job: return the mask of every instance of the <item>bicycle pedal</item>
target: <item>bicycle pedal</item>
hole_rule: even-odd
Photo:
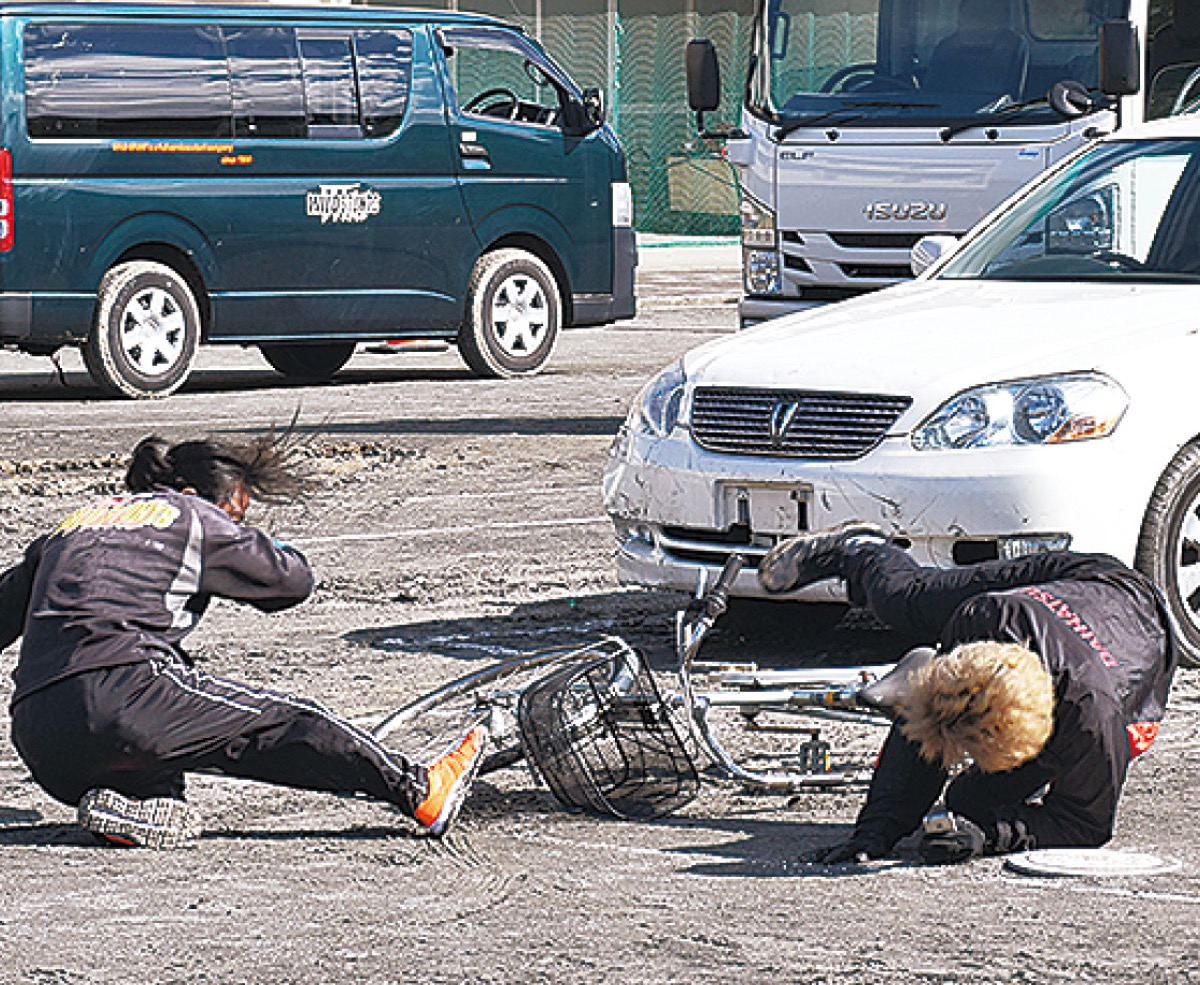
[[[820,738],[820,732],[814,729],[810,734],[810,739],[799,746],[802,767],[806,773],[832,773],[832,766],[831,747],[830,743]]]

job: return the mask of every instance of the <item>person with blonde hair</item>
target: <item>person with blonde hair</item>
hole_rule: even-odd
[[[802,535],[778,543],[761,562],[757,576],[768,593],[790,592],[827,578],[844,578],[849,598],[898,631],[937,639],[937,649],[921,648],[902,660],[888,687],[887,700],[896,716],[851,836],[824,855],[825,862],[865,861],[887,856],[901,839],[924,826],[918,852],[931,865],[962,861],[976,856],[1052,847],[1096,847],[1113,836],[1118,801],[1130,762],[1154,743],[1178,658],[1169,614],[1155,587],[1143,576],[1110,556],[1059,551],[948,569],[921,566],[874,525],[850,522],[823,533]],[[946,809],[931,812],[941,796]]]
[[[185,775],[205,771],[305,789],[365,795],[390,803],[437,837],[452,823],[486,748],[488,729],[480,724],[433,764],[421,765],[381,746],[371,735],[327,711],[319,703],[210,675],[197,667],[181,645],[214,598],[224,598],[272,613],[301,603],[313,590],[313,574],[303,554],[244,522],[253,500],[274,501],[297,495],[301,486],[281,440],[272,435],[240,444],[201,438],[173,444],[151,435],[135,447],[126,476],[127,492],[82,506],[28,546],[21,561],[0,575],[0,650],[23,637],[15,672],[11,710],[13,743],[37,783],[55,799],[76,807],[80,825],[106,843],[155,848],[184,847],[200,836],[200,817],[185,798]]]

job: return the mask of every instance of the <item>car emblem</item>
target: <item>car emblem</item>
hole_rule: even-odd
[[[800,409],[800,403],[796,401],[779,401],[775,406],[772,412],[769,423],[769,434],[771,446],[775,448],[781,447],[787,432],[794,420]]]

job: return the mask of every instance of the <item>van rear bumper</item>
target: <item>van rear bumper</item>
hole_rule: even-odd
[[[577,294],[572,296],[573,325],[586,325],[603,324],[634,317],[636,313],[636,302],[634,286],[637,261],[636,237],[632,227],[619,227],[614,230],[613,294]]]

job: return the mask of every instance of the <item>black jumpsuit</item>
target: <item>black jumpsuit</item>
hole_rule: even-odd
[[[954,778],[946,789],[946,808],[974,820],[987,833],[990,851],[1000,853],[1040,847],[1099,846],[1111,839],[1119,796],[1130,760],[1148,748],[1158,731],[1178,656],[1168,614],[1154,586],[1141,575],[1108,556],[1057,552],[948,570],[921,567],[897,547],[870,545],[851,550],[843,567],[850,597],[896,629],[937,636],[943,653],[961,643],[985,640],[1018,643],[1038,653],[1054,681],[1054,730],[1041,754],[1013,771],[989,774],[971,767]],[[916,828],[942,792],[948,773],[924,760],[896,726],[890,731],[853,839],[879,856]]]
[[[73,806],[89,788],[108,787],[135,798],[183,797],[185,772],[210,771],[308,789],[365,794],[394,803],[410,815],[426,794],[425,770],[384,749],[367,734],[309,701],[217,678],[196,668],[180,647],[213,596],[232,599],[265,611],[281,610],[305,600],[314,586],[310,567],[300,551],[275,543],[261,531],[234,523],[220,508],[198,497],[166,490],[98,501],[69,515],[54,532],[31,543],[21,562],[0,576],[0,650],[22,637],[11,710],[14,744],[37,782],[54,797]]]

